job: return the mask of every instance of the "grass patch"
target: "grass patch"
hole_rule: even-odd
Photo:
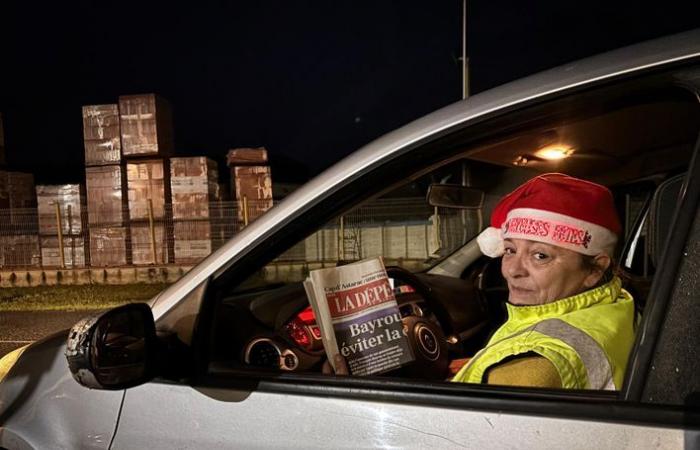
[[[141,284],[111,285],[99,285],[95,284],[6,288],[0,288],[0,311],[71,310],[82,310],[110,308],[133,302],[140,302],[149,300],[165,288],[168,284]]]

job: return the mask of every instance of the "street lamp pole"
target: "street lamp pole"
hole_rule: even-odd
[[[462,0],[462,55],[461,59],[462,63],[462,99],[468,98],[470,94],[469,89],[469,60],[467,56],[467,42],[466,38],[467,18],[467,0]],[[463,243],[465,243],[471,234],[469,229],[474,228],[478,233],[483,225],[483,221],[481,209],[477,209],[474,214],[468,214],[467,210],[461,210],[461,218],[463,229]],[[462,163],[462,186],[471,186],[471,174],[469,166],[464,160]]]
[[[469,64],[467,54],[466,36],[467,18],[467,0],[462,0],[462,59],[462,80],[463,84],[462,89],[462,98],[465,99],[469,96]]]

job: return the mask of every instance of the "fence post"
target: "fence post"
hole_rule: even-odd
[[[344,225],[344,216],[340,216],[339,220],[340,222],[338,237],[339,238],[338,249],[338,261],[344,261],[344,248],[345,244]]]
[[[63,236],[62,223],[60,207],[59,202],[55,202],[55,209],[57,226],[58,238],[59,252],[61,263],[61,268],[65,268],[65,257],[64,253]]]
[[[357,240],[358,246],[357,244],[358,250],[358,259],[362,259],[364,258],[363,253],[363,241],[362,236],[363,228],[360,224],[357,229],[358,229],[358,236]]]
[[[427,258],[430,256],[429,239],[429,226],[428,224],[424,224],[424,229],[425,249],[425,258]]]
[[[217,247],[221,245],[227,240],[226,237],[227,235],[225,226],[227,226],[229,222],[225,217],[224,203],[221,197],[218,200],[218,212],[215,216],[215,221],[218,220],[217,228],[219,237]],[[232,231],[231,236],[234,234]]]
[[[247,226],[248,224],[249,219],[248,214],[248,207],[247,196],[244,195],[243,198],[243,212],[244,226]]]
[[[156,243],[155,238],[154,219],[153,208],[153,204],[151,199],[147,199],[148,210],[149,224],[150,238],[152,257],[154,266],[157,263]]]
[[[67,216],[68,230],[68,238],[70,242],[70,250],[71,264],[72,268],[76,268],[75,242],[73,237],[72,218],[73,220],[72,213],[72,206],[69,204],[66,211]]]
[[[325,228],[323,228],[319,231],[320,235],[321,255],[322,267],[325,267],[326,257],[326,232]]]
[[[405,258],[408,259],[409,255],[409,248],[408,250],[409,244],[408,229],[408,225],[404,225],[404,247],[405,245],[404,254]]]
[[[436,243],[438,250],[442,248],[440,224],[440,217],[438,212],[438,208],[436,205],[434,208],[434,215],[435,219],[434,224],[434,229],[435,233]]]
[[[380,224],[380,242],[381,242],[380,246],[381,250],[381,255],[383,258],[387,258],[387,253],[385,247],[385,228],[383,223],[381,226]]]

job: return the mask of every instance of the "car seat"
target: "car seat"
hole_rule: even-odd
[[[657,186],[645,212],[634,226],[624,247],[617,270],[623,280],[624,287],[631,293],[635,300],[635,307],[639,313],[643,312],[654,275],[664,249],[666,247],[672,220],[678,204],[685,174],[674,175]]]

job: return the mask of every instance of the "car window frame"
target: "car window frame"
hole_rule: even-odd
[[[693,156],[684,179],[679,202],[672,219],[664,249],[659,259],[647,301],[647,306],[636,335],[635,344],[632,351],[622,391],[622,398],[627,401],[636,402],[650,401],[644,398],[644,393],[649,387],[649,374],[654,368],[654,355],[660,342],[660,336],[668,318],[667,314],[674,301],[673,293],[678,286],[681,264],[696,216],[700,213],[698,209],[700,202],[700,132],[695,145]],[[679,359],[689,356],[678,354],[673,346],[666,345],[664,350]]]

